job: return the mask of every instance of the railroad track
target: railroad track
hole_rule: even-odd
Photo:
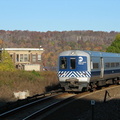
[[[52,106],[60,102],[61,101],[63,100],[61,99],[66,99],[68,97],[73,96],[73,94],[63,93],[59,93],[56,95],[54,95],[42,98],[43,99],[39,99],[29,103],[16,108],[10,110],[0,114],[0,117],[1,119],[14,120],[12,119],[16,120],[14,119],[18,120],[22,120],[29,119],[31,114],[32,114],[34,115],[31,116],[36,116],[33,114],[38,113],[36,112],[39,111],[43,112],[46,108],[47,109],[46,105],[47,106],[49,106],[48,109],[51,105]]]
[[[62,106],[63,106],[79,98],[81,98],[85,97],[89,95],[89,96],[93,94],[98,91],[96,91],[91,93],[90,92],[86,92],[82,93],[75,95],[77,94],[63,93],[59,93],[59,94],[48,97],[43,98],[39,100],[34,101],[32,102],[19,107],[3,113],[1,115],[0,113],[0,118],[3,120],[14,120],[12,119],[17,120],[28,120],[37,119],[38,116],[39,118],[39,120],[45,117],[47,113],[48,114],[49,114]],[[109,88],[105,88],[100,91],[107,89],[111,89]]]
[[[18,107],[24,105],[28,103],[31,103],[33,101],[39,100],[48,96],[52,96],[58,94],[60,92],[62,92],[62,89],[57,89],[59,90],[55,90],[48,92],[46,92],[41,94],[37,94],[33,96],[29,97],[25,99],[20,100],[18,99],[17,101],[11,102],[6,103],[4,106],[0,107],[0,114],[7,111],[11,111],[10,110]]]

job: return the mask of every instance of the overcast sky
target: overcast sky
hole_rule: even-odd
[[[103,31],[108,31],[106,32],[115,31],[120,32],[120,0],[0,0],[0,30],[21,30],[38,31],[42,32],[51,31],[63,31],[84,30]]]

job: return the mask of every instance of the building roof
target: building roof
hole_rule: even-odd
[[[29,51],[29,50],[36,51],[40,51],[38,50],[43,51],[45,49],[42,48],[0,48],[0,50],[5,50],[14,51],[12,50],[19,51],[19,50],[22,51],[20,50]]]

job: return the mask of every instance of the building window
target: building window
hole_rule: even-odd
[[[10,54],[10,56],[13,62],[13,54]]]
[[[42,60],[41,59],[41,55],[38,55],[38,61]]]
[[[32,54],[32,62],[36,62],[36,54]]]
[[[10,56],[13,60],[13,54],[10,54]]]
[[[16,57],[16,62],[19,62],[19,54],[17,54]]]
[[[20,62],[21,62],[25,61],[23,59],[23,54],[20,54]]]
[[[29,55],[28,54],[24,54],[24,62],[28,62],[29,60]]]
[[[16,57],[16,62],[28,62],[29,60],[29,54],[17,54]]]

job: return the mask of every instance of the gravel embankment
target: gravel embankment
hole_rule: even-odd
[[[46,120],[120,120],[120,86],[117,86],[111,89],[107,88],[107,92],[109,93],[109,95],[107,94],[107,98],[105,103],[104,100],[106,90],[100,90],[95,93],[88,96],[81,99],[78,99],[71,103],[61,108],[55,112],[43,119]],[[92,106],[91,104],[91,100],[95,100],[96,101],[95,106]],[[92,110],[94,111],[94,115],[92,115]]]

